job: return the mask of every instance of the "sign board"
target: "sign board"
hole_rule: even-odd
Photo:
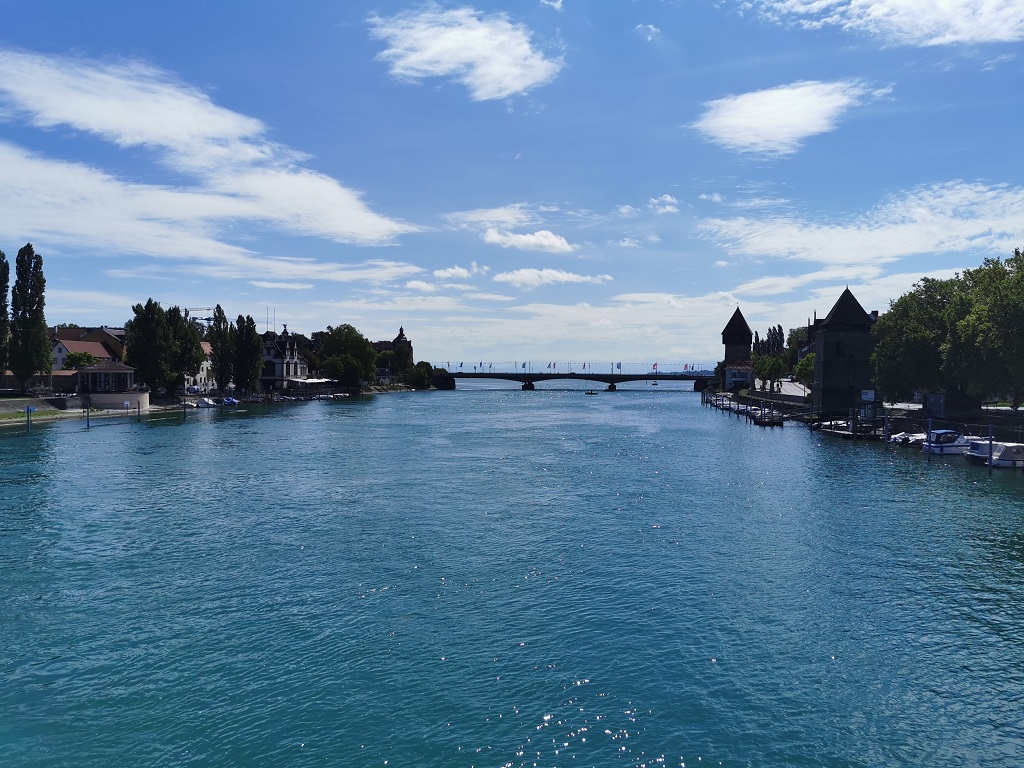
[[[130,401],[124,401],[124,408],[127,409],[130,407]]]
[[[25,410],[26,414],[29,414],[37,411],[37,408],[34,406],[26,406]]]
[[[861,400],[867,402],[873,402],[875,399],[875,390],[861,390]]]

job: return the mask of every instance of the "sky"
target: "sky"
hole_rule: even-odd
[[[738,305],[754,330],[793,328],[826,314],[847,285],[867,310],[884,310],[923,276],[945,278],[1024,246],[1024,3],[1019,0],[483,0],[471,3],[335,0],[156,3],[0,0],[0,246],[10,261],[27,241],[44,257],[47,322],[121,326],[147,298],[203,316],[219,303],[230,317],[251,314],[261,328],[309,333],[349,322],[372,340],[393,338],[403,325],[419,360],[495,365],[523,361],[674,367],[712,364],[722,357],[721,331]]]

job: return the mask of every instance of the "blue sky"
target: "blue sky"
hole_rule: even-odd
[[[216,305],[304,333],[350,322],[372,339],[391,338],[403,324],[419,359],[438,361],[606,361],[713,364],[721,355],[720,331],[738,304],[754,329],[797,326],[827,312],[847,284],[867,309],[884,309],[923,275],[946,277],[1024,244],[1024,4],[1017,0],[718,0],[526,0],[464,4],[391,2],[0,2],[0,247],[10,259],[29,240],[45,258],[48,322],[121,325],[146,298],[194,308]]]

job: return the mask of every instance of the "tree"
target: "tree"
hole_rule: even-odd
[[[4,253],[0,250],[0,377],[4,377],[7,367],[10,336],[9,291],[9,264]]]
[[[877,342],[871,359],[875,372],[875,383],[889,402],[909,400],[917,390],[960,389],[950,366],[946,365],[946,357],[957,339],[950,339],[950,325],[956,322],[955,298],[961,290],[957,279],[941,280],[922,278],[909,292],[890,304],[890,310],[879,317],[872,329]]]
[[[809,388],[812,386],[814,378],[814,369],[816,361],[816,354],[812,352],[804,356],[797,364],[794,369],[794,375],[797,380],[805,386]]]
[[[406,377],[408,385],[414,389],[427,389],[431,386],[431,382],[433,375],[433,367],[428,361],[420,361],[409,371]]]
[[[234,379],[236,387],[248,393],[260,388],[260,379],[264,365],[264,347],[263,340],[258,332],[255,320],[250,316],[238,315],[234,329],[234,349],[235,353],[234,368]]]
[[[318,350],[321,360],[321,368],[325,374],[331,378],[340,378],[327,372],[329,358],[351,356],[357,367],[360,381],[374,381],[376,377],[376,353],[371,343],[359,331],[347,323],[337,327],[328,326],[327,331],[313,333],[313,341]]]
[[[133,307],[134,318],[125,323],[126,363],[135,369],[135,380],[154,389],[163,386],[170,376],[170,366],[172,339],[167,323],[166,312],[150,297],[145,305],[137,304]]]
[[[358,361],[349,353],[326,357],[322,362],[322,372],[328,377],[336,380],[346,388],[355,390],[359,389],[364,378]]]
[[[165,384],[170,392],[178,385],[184,386],[185,377],[194,376],[199,373],[206,356],[201,344],[202,336],[198,322],[190,318],[187,310],[182,310],[174,305],[166,312],[167,324],[171,339],[169,366],[169,376]]]
[[[95,364],[97,360],[93,355],[87,352],[72,352],[67,355],[64,364],[64,370],[79,370],[85,367]]]
[[[218,390],[222,392],[232,380],[235,366],[235,353],[234,346],[235,336],[231,325],[219,303],[214,310],[213,319],[207,333],[207,337],[211,347],[210,359],[211,365],[211,372]]]
[[[45,279],[43,273],[41,256],[35,253],[32,245],[29,243],[19,250],[16,259],[16,279],[11,296],[11,310],[9,358],[11,371],[24,389],[32,376],[37,373],[50,373],[52,366],[52,348],[48,337],[45,316]]]

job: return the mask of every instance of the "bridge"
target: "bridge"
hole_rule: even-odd
[[[713,378],[707,376],[691,373],[662,373],[650,372],[635,374],[610,373],[606,374],[591,372],[579,373],[575,372],[559,373],[550,371],[534,373],[502,372],[449,372],[435,373],[432,379],[432,385],[437,389],[456,389],[456,379],[492,379],[516,381],[522,384],[522,390],[534,390],[536,382],[554,380],[591,381],[606,384],[606,391],[616,391],[616,384],[637,381],[694,381],[694,391],[703,391]]]

